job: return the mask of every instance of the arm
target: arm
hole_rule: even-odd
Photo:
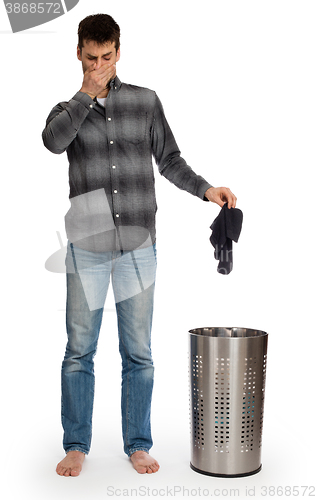
[[[61,103],[54,107],[47,119],[45,128],[42,133],[42,138],[45,146],[53,153],[59,154],[63,153],[76,136],[79,129],[90,111],[95,104],[93,100],[85,93],[79,91],[75,95],[68,103]]]
[[[205,197],[205,193],[211,186],[204,178],[196,174],[181,156],[177,145],[171,130],[165,117],[162,104],[156,95],[156,103],[153,122],[151,132],[152,152],[159,169],[160,174],[167,178],[167,179],[178,187],[206,201],[209,201]]]
[[[61,103],[54,107],[47,119],[45,129],[43,130],[42,137],[44,144],[51,152],[58,154],[63,153],[76,136],[78,131],[88,114],[95,105],[94,98],[104,90],[113,76],[115,68],[115,64],[106,64],[96,69],[97,65],[94,63],[89,66],[85,72],[81,89],[74,96],[68,103]]]
[[[210,201],[216,203],[222,207],[228,201],[228,208],[235,208],[237,199],[230,189],[225,187],[220,187],[216,188],[212,186],[202,177],[196,174],[180,155],[180,152],[170,128],[165,117],[162,104],[156,95],[156,106],[154,116],[154,120],[151,133],[152,145],[152,151],[159,169],[159,172],[178,187],[206,201]]]

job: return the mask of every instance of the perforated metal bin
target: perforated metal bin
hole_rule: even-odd
[[[261,470],[261,454],[267,351],[268,334],[264,331],[242,328],[211,327],[189,330],[190,411],[191,415],[191,467],[194,471],[208,475],[224,477],[236,477],[254,474]]]

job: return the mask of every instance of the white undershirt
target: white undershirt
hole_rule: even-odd
[[[105,104],[106,98],[97,98],[98,103],[101,105],[105,107]]]

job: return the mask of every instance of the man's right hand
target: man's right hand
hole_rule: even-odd
[[[115,64],[106,64],[97,69],[95,69],[98,64],[94,63],[88,67],[84,74],[83,84],[80,91],[88,94],[92,99],[102,93],[106,89],[108,84],[112,80],[115,75],[115,70],[116,68]]]

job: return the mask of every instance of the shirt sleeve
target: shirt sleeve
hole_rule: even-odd
[[[45,147],[54,153],[59,154],[63,153],[76,136],[79,129],[91,110],[96,104],[87,94],[79,91],[74,96],[69,102],[60,103],[53,108],[47,119],[45,128],[42,133],[42,137]]]
[[[165,116],[162,105],[157,95],[156,100],[153,123],[151,131],[152,151],[160,173],[162,175],[179,188],[188,192],[206,201],[208,201],[204,194],[212,186],[202,177],[196,174],[181,156],[181,154]]]

